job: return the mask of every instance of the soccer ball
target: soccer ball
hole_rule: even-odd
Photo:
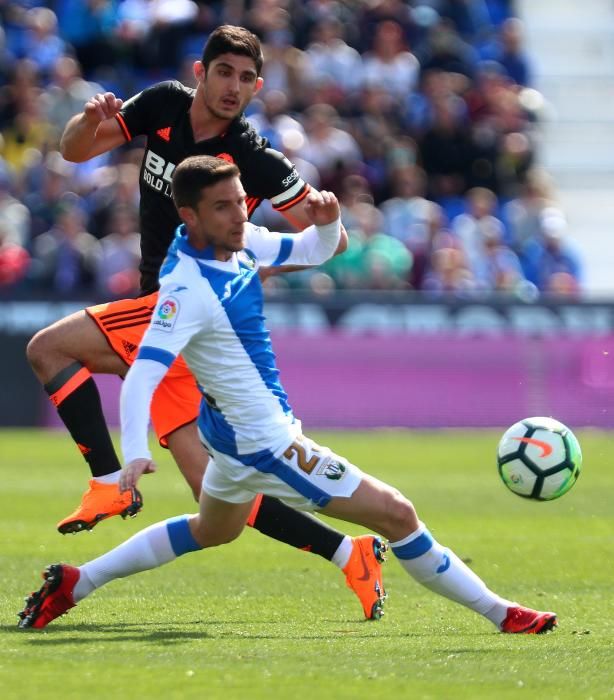
[[[514,493],[523,497],[538,500],[552,500],[561,496],[571,489],[580,474],[582,463],[582,455],[580,445],[571,430],[559,421],[546,417],[531,417],[523,420],[511,426],[503,435],[498,445],[497,460],[499,473],[505,485]]]

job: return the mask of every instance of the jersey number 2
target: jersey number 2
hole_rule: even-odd
[[[310,475],[311,473],[321,459],[321,455],[317,453],[317,450],[313,449],[314,454],[312,455],[310,459],[307,459],[307,454],[304,445],[294,441],[284,452],[284,456],[290,461],[296,455],[297,463],[300,469]]]

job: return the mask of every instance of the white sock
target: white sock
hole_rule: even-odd
[[[113,484],[118,483],[121,475],[121,469],[106,475],[92,477],[93,481],[104,484]]]
[[[500,597],[488,589],[485,583],[450,550],[442,547],[433,537],[422,522],[417,530],[398,542],[391,543],[392,550],[408,573],[421,584],[433,591],[465,606],[484,616],[499,627],[507,615],[507,608],[516,605]]]
[[[75,587],[73,594],[76,603],[94,590],[115,579],[124,577],[163,565],[188,552],[197,550],[201,548],[191,535],[188,522],[190,516],[184,515],[151,525],[117,547],[80,567],[80,578]]]
[[[331,562],[336,565],[342,570],[347,564],[351,555],[353,547],[353,541],[351,537],[346,535],[333,555]]]

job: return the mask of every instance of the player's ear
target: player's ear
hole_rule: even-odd
[[[201,60],[196,60],[193,65],[193,73],[196,80],[200,82],[204,80],[206,76],[206,70],[204,65]]]
[[[262,77],[258,77],[255,84],[254,95],[258,93],[262,88],[264,82]]]
[[[183,223],[185,223],[188,228],[194,227],[196,223],[197,219],[197,215],[194,209],[190,207],[184,206],[177,209],[179,216]]]

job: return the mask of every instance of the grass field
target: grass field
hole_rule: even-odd
[[[557,611],[561,625],[555,633],[536,637],[502,635],[476,614],[439,598],[412,582],[391,556],[386,568],[389,597],[385,618],[379,622],[362,622],[360,608],[337,569],[320,558],[273,543],[252,530],[222,550],[193,554],[163,568],[109,584],[44,631],[19,632],[15,626],[24,595],[37,586],[42,566],[60,560],[76,563],[95,557],[151,522],[195,509],[167,453],[157,452],[161,471],[142,480],[146,509],[134,520],[111,519],[89,534],[61,537],[53,525],[77,504],[87,473],[74,446],[64,435],[30,431],[2,431],[0,437],[2,471],[0,577],[0,684],[3,700],[44,697],[66,700],[108,698],[277,698],[313,697],[325,698],[614,698],[614,535],[612,435],[579,431],[585,461],[583,474],[574,489],[556,503],[532,503],[514,496],[498,481],[493,455],[497,432],[400,432],[316,434],[312,436],[409,494],[438,540],[456,550],[497,592],[535,607]]]

